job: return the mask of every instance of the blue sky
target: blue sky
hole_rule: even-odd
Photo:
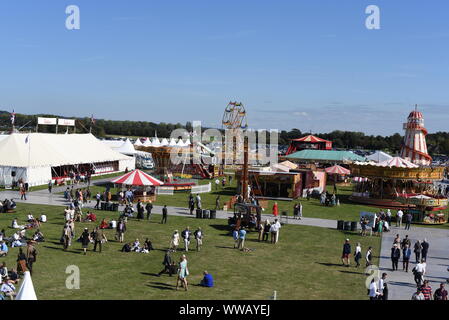
[[[400,132],[409,111],[418,103],[424,115],[429,132],[448,131],[449,111],[449,3],[445,0],[422,1],[412,0],[381,1],[347,0],[294,1],[232,0],[161,1],[147,0],[119,1],[93,0],[0,0],[0,108],[21,113],[54,113],[70,116],[89,116],[92,112],[96,118],[142,120],[157,122],[182,122],[200,120],[207,126],[220,127],[223,110],[230,100],[242,101],[247,108],[249,127],[286,130],[297,128],[303,131],[324,132],[339,129],[384,135]],[[73,4],[79,6],[81,13],[81,29],[70,31],[65,28],[65,7]],[[373,3],[381,9],[381,30],[365,29],[365,8]]]

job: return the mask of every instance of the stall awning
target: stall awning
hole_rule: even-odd
[[[116,178],[111,181],[112,183],[117,184],[137,186],[159,186],[163,185],[163,182],[151,176],[140,170],[137,169],[124,175],[120,177]]]

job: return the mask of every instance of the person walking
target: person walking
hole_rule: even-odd
[[[173,251],[173,252],[177,252],[176,251],[179,245],[179,234],[178,230],[175,230],[172,236],[172,238],[171,242],[170,247]]]
[[[164,267],[164,269],[159,272],[158,274],[159,278],[163,273],[168,272],[170,277],[171,277],[173,272],[173,268],[172,266],[173,262],[171,256],[171,249],[167,250],[164,256],[164,259],[162,263]]]
[[[343,244],[342,261],[342,265],[349,267],[350,265],[350,261],[351,247],[349,239],[346,239],[344,245]]]
[[[421,253],[422,249],[421,244],[419,240],[417,240],[414,245],[415,261],[417,265],[421,259]]]
[[[244,244],[246,236],[246,230],[243,229],[245,228],[241,228],[239,231],[239,232],[238,249],[243,250],[244,248]]]
[[[424,296],[424,300],[432,300],[432,289],[429,284],[429,281],[427,280],[425,280],[422,287],[421,286],[421,291]]]
[[[410,248],[411,247],[411,243],[410,239],[408,235],[406,235],[404,239],[401,241],[400,246],[401,244],[401,249],[404,249],[406,245],[407,246]]]
[[[196,241],[196,245],[197,251],[201,251],[201,248],[203,244],[203,240],[204,234],[201,228],[202,227],[198,227],[196,231],[194,232],[194,236]]]
[[[147,212],[147,220],[150,220],[153,207],[153,205],[151,201],[150,201],[146,204],[145,208]]]
[[[423,260],[427,260],[427,256],[429,248],[429,242],[428,244],[427,239],[424,239],[422,243],[421,242],[422,252],[421,250],[422,258]]]
[[[366,262],[366,267],[370,266],[372,263],[372,247],[369,247],[366,254],[365,258]]]
[[[403,259],[403,271],[409,272],[408,271],[409,263],[411,255],[411,250],[408,244],[406,244],[402,250],[403,250],[403,255],[402,253]]]
[[[215,201],[215,210],[219,210],[220,208],[220,195],[218,195]]]
[[[190,211],[190,215],[193,215],[193,211],[195,210],[195,201],[192,194],[189,195],[188,207]]]
[[[277,202],[275,202],[272,209],[272,215],[273,213],[274,217],[277,217],[279,213],[278,209],[278,205]]]
[[[140,199],[139,199],[137,203],[137,219],[140,220],[144,219],[144,210],[145,210],[143,205]]]
[[[294,204],[293,211],[293,216],[295,220],[298,219],[299,213],[299,206],[296,202],[296,204]]]
[[[421,284],[423,280],[423,276],[425,273],[426,266],[423,259],[421,262],[416,265],[413,269],[412,271],[414,274],[414,280],[417,286],[421,286]]]
[[[188,252],[188,248],[190,243],[191,232],[189,227],[186,228],[186,229],[182,231],[181,235],[184,241],[184,248],[186,252]]]
[[[48,184],[48,190],[51,195],[52,192],[52,186],[53,184],[51,179]]]
[[[99,210],[100,208],[101,195],[98,191],[95,197],[96,199],[96,205],[94,206],[94,210],[95,209]]]
[[[379,293],[378,289],[378,285],[374,278],[373,278],[369,286],[369,296],[370,300],[378,300],[380,294]]]
[[[413,217],[411,213],[410,212],[406,212],[408,213],[405,216],[405,230],[410,230],[410,228],[412,221]]]
[[[62,238],[63,246],[63,250],[66,251],[70,245],[70,241],[72,236],[72,231],[69,224],[67,222],[64,226]]]
[[[36,261],[37,255],[37,251],[35,247],[34,248],[33,243],[32,241],[28,241],[27,246],[26,255],[27,259],[27,263],[30,274],[31,276],[33,273],[33,265]]]
[[[391,250],[392,269],[392,271],[398,270],[398,262],[400,258],[400,250],[397,244],[394,244],[393,248]]]
[[[421,291],[421,286],[420,288],[418,285],[417,290],[412,296],[411,300],[424,300],[424,296]]]
[[[167,205],[164,205],[163,209],[162,210],[162,217],[161,224],[165,224],[167,223],[167,219],[168,213]]]
[[[187,259],[185,255],[182,255],[180,260],[179,267],[178,277],[176,286],[176,290],[178,290],[179,284],[180,281],[181,283],[181,284],[185,289],[186,292],[188,290],[188,286],[187,277],[189,275]]]
[[[434,300],[448,300],[448,293],[446,289],[445,291],[445,283],[441,282],[443,283],[440,283],[440,287],[436,290],[435,291],[434,296]]]
[[[96,252],[97,246],[99,247],[99,253],[103,252],[102,251],[102,244],[105,239],[105,237],[103,231],[103,230],[98,227],[96,227],[93,235],[94,245],[93,251]]]
[[[84,254],[85,256],[87,253],[87,249],[91,239],[90,236],[89,231],[88,233],[88,228],[84,228],[84,230],[80,238]]]
[[[362,252],[361,246],[360,242],[359,244],[358,242],[355,250],[354,257],[356,263],[356,267],[357,269],[360,265],[360,260],[362,256],[361,250]]]
[[[124,220],[120,218],[117,224],[117,229],[116,229],[119,242],[122,243],[123,243],[124,239],[124,235],[126,231],[126,224]]]
[[[396,227],[399,227],[399,229],[402,225],[403,212],[400,208],[397,213],[396,219],[397,219]]]
[[[234,249],[237,248],[238,248],[239,238],[239,229],[237,228],[236,227],[233,231],[232,235],[234,240]]]
[[[379,280],[378,286],[379,296],[379,300],[388,300],[388,292],[387,277],[387,273],[383,273],[381,278]]]

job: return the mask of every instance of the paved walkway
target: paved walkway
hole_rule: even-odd
[[[415,256],[413,252],[413,247],[417,239],[421,241],[426,238],[430,245],[427,260],[427,273],[424,278],[430,281],[433,292],[439,287],[439,283],[444,282],[449,278],[449,273],[447,269],[449,265],[449,245],[448,247],[449,234],[448,230],[412,226],[410,230],[406,230],[393,227],[391,232],[383,233],[381,249],[380,270],[388,274],[389,300],[410,300],[412,295],[416,290],[413,273],[411,271],[415,265]],[[400,261],[398,267],[399,271],[392,271],[391,254],[391,250],[396,234],[399,234],[402,240],[408,234],[412,244],[412,254],[409,266],[409,272],[402,271],[402,251]]]
[[[412,226],[411,230],[407,231],[393,227],[391,231],[383,234],[381,247],[380,270],[384,271],[388,273],[389,294],[389,300],[409,300],[416,289],[411,270],[414,266],[414,256],[413,252],[408,274],[402,271],[391,272],[390,250],[396,234],[400,234],[401,240],[407,233],[413,244],[417,239],[422,240],[426,238],[430,244],[427,265],[427,274],[425,278],[429,280],[433,290],[437,289],[440,282],[445,282],[449,275],[447,268],[449,265],[449,248],[447,244],[449,239],[449,231],[447,230]],[[21,201],[18,191],[6,191],[0,192],[0,199],[11,198],[15,199],[17,203],[27,203],[45,205],[65,206],[69,204],[60,193],[66,189],[66,186],[53,188],[52,194],[49,194],[48,189],[31,192],[27,195],[27,201]],[[303,217],[301,220],[288,219],[288,223],[295,225],[303,225],[336,229],[337,225],[337,221],[333,220]],[[196,215],[190,215],[188,208],[174,207],[168,207],[169,215],[189,217],[193,219]],[[232,211],[217,211],[216,215],[218,219],[226,219],[232,215]],[[162,214],[162,206],[154,206],[153,213],[158,214]],[[83,207],[92,209],[97,201],[92,201]],[[263,220],[268,219],[273,220],[273,216],[265,214],[261,216]],[[108,181],[108,179],[92,181],[96,185]],[[79,184],[78,188],[86,187],[88,185]],[[402,260],[400,260],[399,269],[402,270]],[[119,210],[124,209],[121,205]]]

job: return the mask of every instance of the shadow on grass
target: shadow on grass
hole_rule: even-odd
[[[176,286],[160,282],[152,282],[151,284],[147,284],[147,286],[153,288],[163,290],[175,290]]]
[[[56,250],[63,252],[78,254],[80,254],[80,252],[73,250],[63,250],[63,248],[61,247],[56,247],[44,246],[44,248]]]
[[[223,246],[215,246],[216,248],[225,249],[231,249],[235,250],[237,249],[233,247]]]
[[[364,275],[364,272],[347,271],[345,270],[339,270],[339,272],[349,274],[353,274]]]
[[[329,267],[343,267],[343,264],[328,263],[316,262],[318,264],[323,265]]]
[[[151,273],[141,272],[142,275],[146,275],[151,276],[158,277],[158,274],[156,273]]]

